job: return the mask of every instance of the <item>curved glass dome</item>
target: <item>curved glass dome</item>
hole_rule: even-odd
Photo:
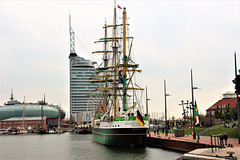
[[[44,115],[42,116],[49,118],[58,118],[59,112],[58,108],[56,106],[50,105],[29,104],[28,104],[25,104],[25,117],[41,117],[41,108],[43,105],[43,109]],[[23,104],[18,104],[16,105],[5,105],[1,107],[0,108],[0,120],[2,120],[15,117],[23,117]],[[65,118],[65,113],[62,109],[61,112],[60,116],[61,118]]]

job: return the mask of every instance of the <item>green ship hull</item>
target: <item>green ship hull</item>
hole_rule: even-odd
[[[146,128],[107,128],[109,129],[101,128],[93,128],[92,132],[93,136],[93,141],[100,144],[108,146],[125,147],[143,147],[145,146],[146,134]]]

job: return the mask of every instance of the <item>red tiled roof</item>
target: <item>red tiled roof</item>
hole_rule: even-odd
[[[212,107],[216,106],[227,105],[229,104],[229,108],[230,108],[236,107],[237,99],[237,98],[224,98],[220,100],[207,109],[206,111],[215,110],[216,108],[215,109]]]

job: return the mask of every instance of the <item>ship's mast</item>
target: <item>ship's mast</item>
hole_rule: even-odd
[[[116,23],[116,0],[114,2],[114,45],[113,49],[114,55],[114,117],[116,117],[116,113],[117,109],[116,105],[117,103],[117,89],[116,84],[117,68],[117,61],[116,63],[117,59],[117,46],[116,42],[117,44],[116,39],[116,26],[117,28]]]
[[[104,54],[105,52],[104,57],[104,67],[107,67],[108,63],[107,50],[107,21],[105,21],[105,27],[104,25],[105,31],[105,35],[104,50],[105,51]],[[107,90],[106,90],[104,96],[105,94],[104,105],[104,112],[108,111],[107,110],[107,97],[108,99],[107,94]],[[107,83],[107,72],[105,72],[105,88],[107,88],[108,84]]]
[[[103,113],[106,113],[108,104],[110,99],[109,97],[113,97],[112,101],[110,102],[113,108],[113,116],[116,117],[117,115],[117,105],[120,104],[124,112],[134,107],[138,104],[134,102],[132,106],[128,106],[127,101],[127,97],[132,95],[127,95],[127,91],[132,90],[132,91],[139,90],[145,90],[137,85],[138,89],[132,85],[132,87],[129,87],[130,83],[133,84],[132,79],[136,71],[141,73],[141,70],[137,69],[139,65],[131,61],[129,61],[131,53],[132,43],[131,44],[128,55],[127,54],[127,49],[126,40],[131,38],[133,42],[133,37],[127,37],[127,30],[126,26],[129,24],[126,24],[126,8],[124,8],[123,13],[123,24],[117,24],[116,1],[114,1],[114,14],[113,25],[109,25],[105,22],[104,28],[105,30],[105,37],[98,40],[94,43],[103,42],[104,44],[104,51],[96,51],[92,53],[103,53],[104,66],[97,68],[97,72],[96,75],[102,75],[100,76],[94,76],[90,78],[89,82],[102,84],[102,88],[100,87],[96,88],[97,91],[102,91],[101,94],[93,94],[90,96],[102,96],[101,103],[104,103]],[[117,37],[117,26],[123,26],[123,37]],[[119,56],[118,45],[118,41],[123,41],[123,48],[122,52],[123,56]],[[107,37],[107,28],[113,27],[113,37]],[[108,46],[111,41],[112,47],[112,51],[108,51],[107,44]],[[108,58],[111,58],[112,58],[112,61],[109,65]],[[118,81],[124,85],[122,86],[118,86]],[[108,57],[108,53],[114,53],[109,57]],[[118,100],[123,103],[118,103]],[[127,74],[127,73],[129,73],[129,78]],[[122,98],[118,98],[118,96],[121,97]],[[102,74],[100,73],[105,72]],[[133,95],[134,98],[134,92]]]
[[[44,115],[43,110],[43,103],[41,105],[41,128],[45,127],[43,125],[43,115],[44,117],[43,113]],[[43,102],[43,98],[42,101]]]
[[[126,8],[124,8],[123,13],[123,110],[126,110],[127,109],[126,102],[126,71],[127,63],[126,48]]]

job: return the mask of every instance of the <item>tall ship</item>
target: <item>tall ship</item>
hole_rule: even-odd
[[[98,67],[92,77],[90,77],[88,81],[99,86],[92,92],[88,101],[88,108],[89,113],[93,113],[94,110],[92,125],[92,137],[94,142],[107,146],[130,147],[138,147],[145,146],[146,135],[149,127],[149,118],[147,114],[144,114],[143,102],[142,101],[142,96],[144,89],[140,87],[138,83],[139,77],[136,77],[143,71],[138,67],[140,66],[133,61],[133,55],[131,52],[132,48],[133,38],[128,35],[128,29],[126,8],[122,8],[116,5],[116,0],[114,3],[114,16],[113,24],[109,25],[105,22],[104,28],[105,34],[104,38],[100,38],[96,43],[103,43],[103,50],[93,52],[93,54],[102,54],[103,62]],[[122,10],[122,23],[118,24],[117,21],[117,13],[116,11],[117,7]]]

